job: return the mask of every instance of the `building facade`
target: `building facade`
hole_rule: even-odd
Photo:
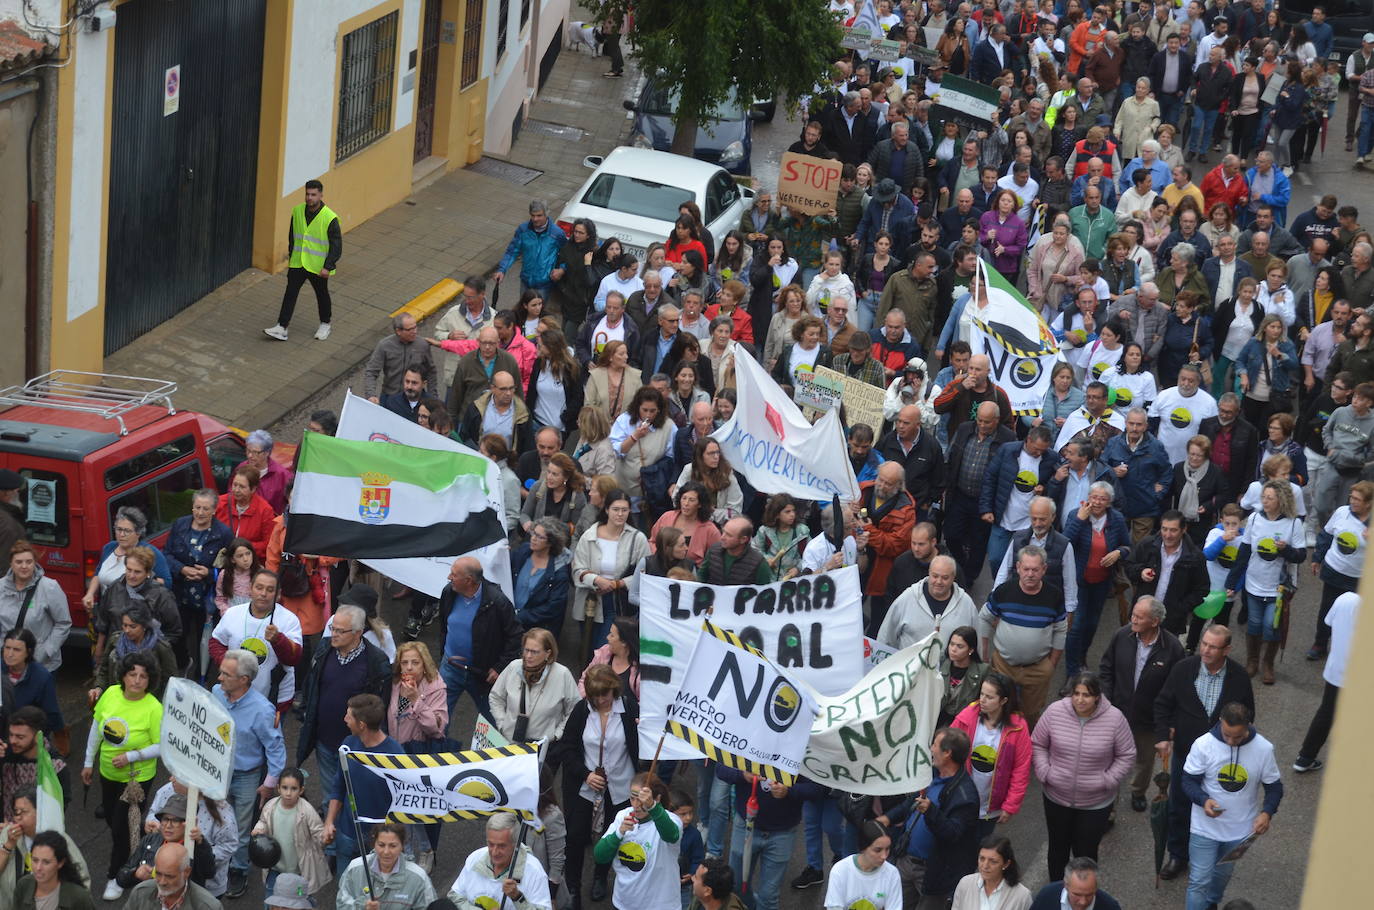
[[[287,226],[307,180],[318,179],[347,231],[411,194],[414,180],[476,162],[484,152],[505,154],[540,81],[541,65],[557,55],[569,0],[76,0],[0,0],[0,38],[7,26],[45,46],[50,66],[29,76],[52,83],[48,97],[31,90],[15,123],[4,121],[6,84],[0,83],[0,307],[7,316],[16,304],[6,281],[14,254],[8,239],[19,210],[27,225],[32,201],[12,192],[15,130],[37,122],[51,148],[48,214],[36,236],[47,255],[33,325],[26,322],[27,376],[51,368],[99,370],[103,358],[249,268],[275,272],[285,268]],[[42,165],[41,143],[35,142],[28,160]]]

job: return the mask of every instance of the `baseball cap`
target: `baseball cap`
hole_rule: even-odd
[[[1365,43],[1374,43],[1374,32],[1366,32],[1362,37],[1362,41]]]

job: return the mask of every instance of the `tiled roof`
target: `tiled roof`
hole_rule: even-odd
[[[25,32],[16,20],[2,20],[0,24],[0,70],[22,68],[38,61],[52,51],[51,46],[39,39],[35,39]]]

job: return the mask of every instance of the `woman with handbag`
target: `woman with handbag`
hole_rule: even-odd
[[[387,728],[395,740],[403,744],[410,753],[426,754],[446,750],[449,715],[447,705],[447,688],[427,647],[423,642],[409,641],[398,648],[393,667],[393,676],[387,703]],[[428,845],[415,853],[417,864],[427,872],[432,871],[441,825],[436,823],[427,825],[410,825],[413,843]],[[423,829],[427,837],[426,841],[418,840]]]
[[[608,665],[590,666],[585,679],[586,698],[578,702],[569,716],[562,737],[549,753],[549,764],[562,770],[563,802],[567,820],[567,840],[565,878],[575,910],[582,910],[581,882],[586,849],[606,831],[609,821],[630,804],[630,784],[639,767],[638,732],[639,704],[632,694],[623,690],[620,679]],[[596,866],[590,897],[594,902],[606,899],[609,864]]]
[[[1193,291],[1183,291],[1176,297],[1173,310],[1166,319],[1164,338],[1157,360],[1159,389],[1166,389],[1176,387],[1178,374],[1184,365],[1191,363],[1210,365],[1214,342],[1211,319],[1198,312],[1198,297]],[[1211,386],[1204,375],[1203,388]],[[1210,366],[1206,366],[1204,372],[1210,372]]]
[[[616,418],[610,433],[610,440],[617,459],[615,474],[621,488],[629,497],[634,510],[642,515],[660,512],[668,505],[668,485],[673,464],[671,456],[677,428],[668,418],[667,402],[662,393],[651,385],[637,389],[626,410]]]
[[[1238,386],[1243,395],[1242,406],[1245,417],[1254,427],[1265,425],[1272,414],[1290,412],[1293,404],[1293,391],[1302,371],[1295,346],[1287,337],[1282,319],[1273,313],[1264,317],[1256,334],[1245,346],[1237,359]]]
[[[568,717],[580,697],[577,684],[568,668],[558,662],[558,645],[553,635],[547,629],[535,628],[526,631],[522,639],[522,656],[510,662],[500,673],[489,696],[492,715],[498,730],[511,742],[522,743],[544,739],[555,740],[561,736]]]
[[[627,579],[640,559],[648,555],[648,542],[643,533],[629,524],[630,512],[630,496],[620,488],[606,495],[597,522],[582,535],[575,549],[572,574],[575,586],[585,595],[587,609],[573,611],[586,622],[595,623],[590,632],[590,642],[592,649],[605,645],[611,622],[628,609]],[[589,631],[584,627],[584,640]]]

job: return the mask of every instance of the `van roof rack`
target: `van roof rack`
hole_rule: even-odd
[[[91,414],[118,422],[120,437],[129,433],[123,416],[143,406],[165,404],[169,415],[177,413],[170,396],[178,391],[177,383],[172,381],[112,374],[65,370],[54,370],[31,379],[22,386],[12,386],[0,390],[0,407],[28,406]]]

